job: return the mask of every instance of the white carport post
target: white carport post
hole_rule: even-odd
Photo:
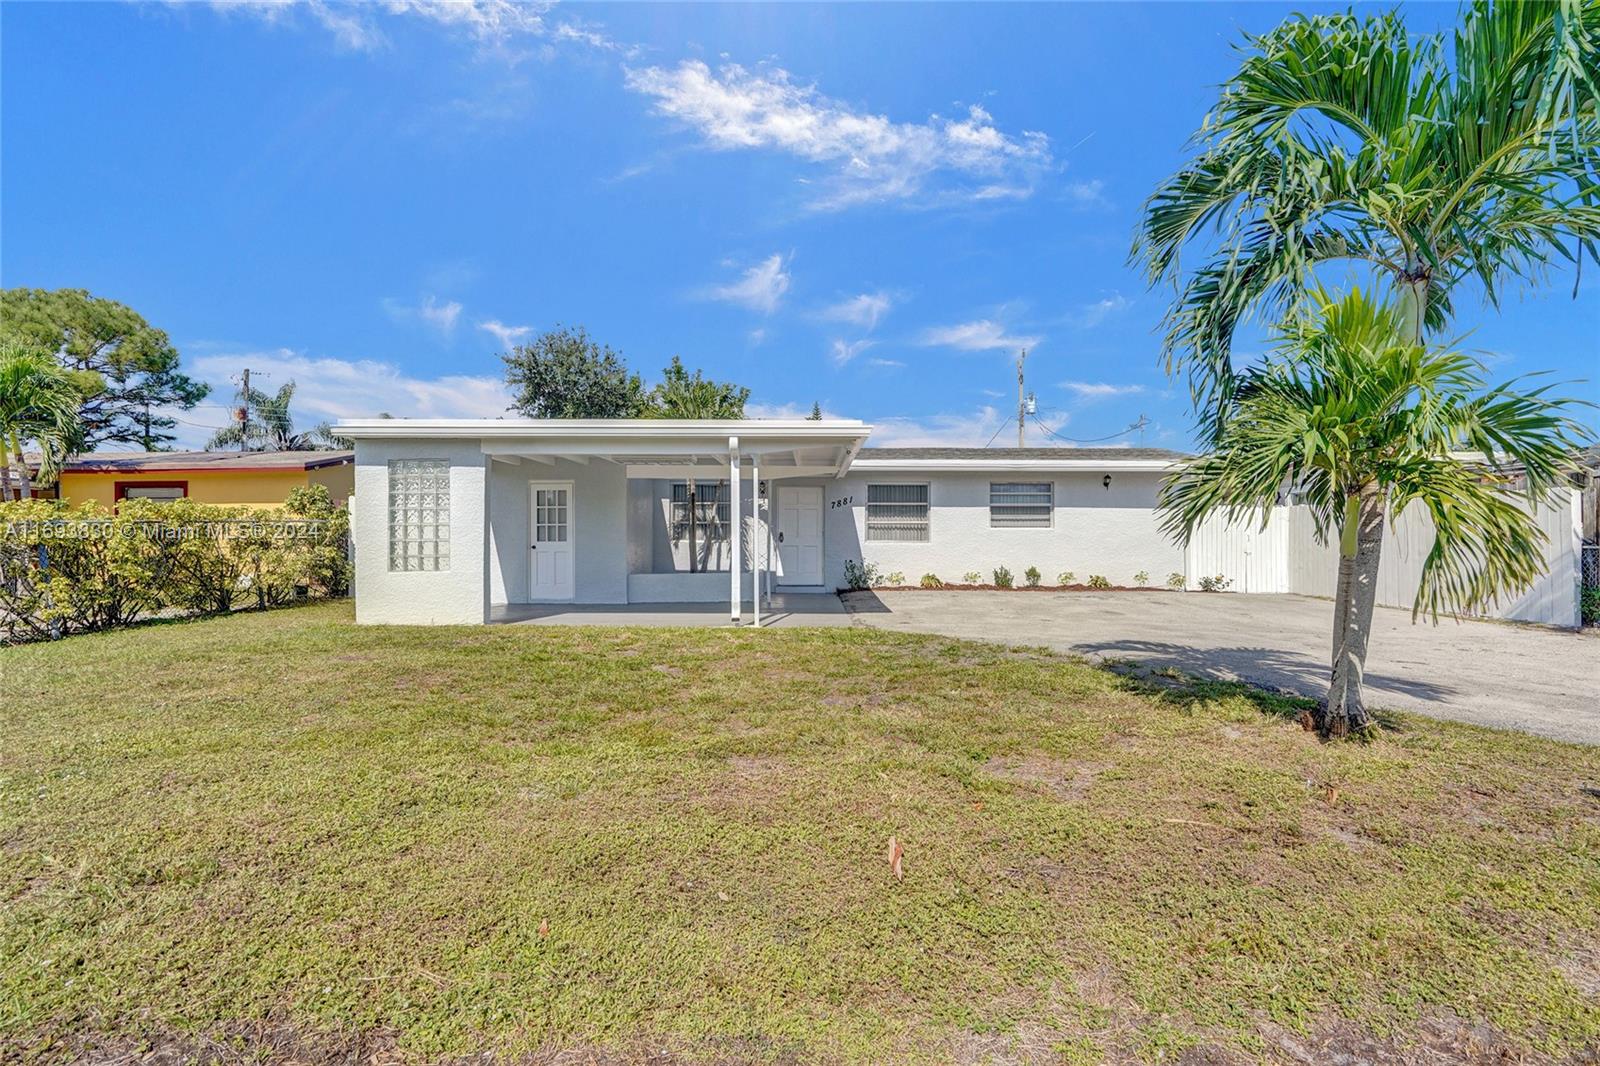
[[[760,543],[762,525],[761,512],[759,466],[759,455],[752,455],[752,513],[751,532],[753,624],[758,629],[761,624],[761,599],[762,555]]]
[[[739,440],[738,436],[729,436],[729,467],[731,551],[731,617],[733,625],[739,625],[741,618],[742,520]]]

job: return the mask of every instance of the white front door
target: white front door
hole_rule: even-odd
[[[572,487],[570,482],[536,482],[531,484],[530,600],[534,601],[569,600],[574,597],[572,522]]]
[[[777,537],[780,568],[779,585],[821,585],[823,573],[822,551],[823,507],[823,489],[816,486],[780,486],[777,493],[778,503]]]

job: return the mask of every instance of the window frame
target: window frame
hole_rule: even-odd
[[[729,543],[731,531],[731,500],[726,479],[695,479],[695,529],[697,544]],[[671,481],[668,495],[669,511],[669,539],[675,544],[685,542],[689,533],[687,486],[683,479]],[[707,487],[716,490],[717,498],[708,501],[702,497],[702,489]],[[720,526],[721,532],[716,531],[715,526]],[[682,491],[683,499],[677,496]]]
[[[864,491],[863,518],[863,542],[921,544],[932,543],[932,482],[927,480],[903,481],[873,481],[866,483]],[[919,538],[900,536],[874,535],[873,522],[873,506],[918,506],[918,501],[873,501],[872,497],[874,488],[921,488],[924,496],[919,505],[923,508],[922,527],[923,536]],[[903,526],[907,523],[903,520],[891,523],[886,520],[883,524]]]
[[[1056,506],[1055,491],[1055,480],[1040,481],[992,481],[988,482],[989,496],[989,529],[1053,529]],[[1011,496],[1038,496],[1042,493],[1027,490],[1035,489],[1042,485],[1048,492],[1048,502],[1042,503],[996,502],[997,489],[1010,489]],[[1025,521],[997,522],[997,507],[1003,516],[1008,509],[1013,512],[1013,518],[1018,517],[1017,512],[1042,506],[1046,508],[1044,516],[1028,515],[1019,516],[1029,519],[1042,517],[1043,521]]]
[[[189,498],[189,482],[185,480],[119,480],[114,482],[114,498],[117,503],[125,499],[152,498],[137,496],[129,497],[127,493],[129,489],[154,488],[177,488],[182,490],[182,498]],[[172,501],[156,498],[158,502],[170,502]]]
[[[451,571],[451,548],[453,517],[452,469],[449,459],[438,457],[409,457],[387,460],[386,511],[387,564],[389,573],[437,573]],[[404,464],[425,464],[442,466],[442,489],[436,484],[432,490],[418,490],[419,501],[400,504],[412,521],[400,522],[396,496],[397,470]],[[432,541],[402,536],[402,530],[432,527]],[[426,513],[429,509],[421,500],[425,493],[436,497],[433,520],[427,520]],[[412,547],[417,548],[416,561],[433,565],[398,565],[412,558]],[[439,474],[440,470],[431,470],[427,473]]]

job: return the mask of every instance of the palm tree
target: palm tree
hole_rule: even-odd
[[[0,496],[7,500],[31,498],[32,485],[24,454],[24,444],[31,441],[40,446],[39,478],[46,483],[54,481],[66,456],[83,445],[83,427],[79,416],[80,404],[103,384],[97,374],[68,370],[49,354],[14,343],[0,344],[0,454]],[[18,481],[14,492],[12,481],[13,470]]]
[[[663,371],[663,380],[655,386],[647,396],[643,416],[651,418],[720,420],[742,418],[750,393],[748,388],[705,378],[698,369],[691,376],[677,355]]]
[[[1132,254],[1153,283],[1172,282],[1177,297],[1165,320],[1164,354],[1169,371],[1187,370],[1204,434],[1217,438],[1237,376],[1230,358],[1234,331],[1247,318],[1276,322],[1314,285],[1318,267],[1339,262],[1376,275],[1398,291],[1412,341],[1443,328],[1464,282],[1474,279],[1492,305],[1509,282],[1542,282],[1554,260],[1600,259],[1600,117],[1600,0],[1474,0],[1448,48],[1442,35],[1411,36],[1396,12],[1364,19],[1349,13],[1295,18],[1248,42],[1250,53],[1196,136],[1200,154],[1158,188],[1148,201]],[[1198,243],[1206,258],[1185,281],[1180,252]]]
[[[750,392],[748,388],[706,379],[698,369],[691,376],[677,355],[664,371],[662,382],[656,385],[646,398],[643,414],[646,418],[719,420],[742,418]],[[692,473],[686,476],[689,569],[694,572],[698,564],[696,537],[700,505],[696,498],[695,480]],[[715,517],[717,505],[713,502],[710,513]]]
[[[274,394],[268,394],[251,386],[243,397],[243,419],[215,433],[205,446],[208,451],[237,446],[246,451],[308,451],[336,447],[350,447],[349,441],[334,434],[328,422],[321,423],[304,432],[295,432],[290,406],[297,385],[290,379]]]
[[[1215,449],[1190,463],[1162,488],[1163,528],[1185,542],[1214,511],[1238,520],[1259,507],[1264,523],[1284,489],[1293,489],[1310,509],[1320,538],[1337,531],[1340,549],[1330,688],[1318,726],[1326,737],[1369,728],[1361,691],[1385,524],[1415,501],[1427,509],[1437,538],[1425,562],[1412,615],[1475,611],[1527,586],[1542,573],[1544,534],[1494,469],[1509,462],[1525,469],[1527,500],[1537,500],[1560,479],[1587,432],[1568,415],[1577,402],[1548,395],[1549,386],[1518,392],[1515,382],[1487,388],[1482,362],[1457,350],[1413,342],[1407,313],[1356,290],[1338,301],[1316,292],[1312,313],[1294,317],[1279,330],[1279,346],[1263,365],[1246,371],[1232,391]]]

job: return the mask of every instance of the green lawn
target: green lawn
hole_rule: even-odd
[[[1223,686],[1161,690],[1046,654],[862,629],[749,631],[502,627],[465,629],[355,628],[346,604],[151,627],[0,652],[0,1059],[157,1049],[316,1057],[391,1049],[416,1060],[475,1052],[780,1061],[1251,1061],[1347,1048],[1502,1048],[1529,1058],[1582,1058],[1600,1046],[1600,798],[1600,750],[1408,717],[1371,744],[1323,745],[1293,724],[1287,705]],[[904,842],[904,882],[889,874],[889,837]]]

